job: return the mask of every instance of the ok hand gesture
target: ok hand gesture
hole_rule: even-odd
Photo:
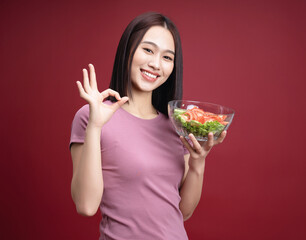
[[[95,127],[101,128],[111,117],[117,109],[121,107],[127,100],[128,102],[128,97],[120,97],[119,93],[111,89],[108,89],[100,93],[98,90],[95,71],[93,65],[89,63],[90,78],[86,69],[83,69],[83,86],[80,81],[77,81],[77,85],[79,90],[80,96],[89,103],[90,112],[89,116],[89,120],[88,124],[92,124]],[[114,96],[117,100],[117,102],[110,105],[103,103],[103,100],[109,96]]]

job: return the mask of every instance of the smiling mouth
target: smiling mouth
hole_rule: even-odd
[[[152,80],[156,80],[160,75],[152,73],[153,72],[149,72],[145,70],[141,69],[141,72],[147,79]]]

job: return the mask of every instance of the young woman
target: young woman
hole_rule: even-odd
[[[83,69],[83,86],[79,81],[77,84],[80,94],[88,103],[77,112],[73,121],[70,145],[73,164],[73,174],[71,186],[72,197],[78,213],[87,216],[93,216],[100,206],[102,217],[100,225],[100,239],[149,239],[182,240],[188,239],[183,222],[191,216],[200,199],[203,181],[206,156],[214,145],[222,142],[227,132],[222,133],[218,140],[213,140],[213,135],[209,134],[208,142],[198,142],[191,133],[189,142],[184,138],[177,135],[168,117],[167,110],[168,101],[182,98],[182,52],[179,34],[174,24],[166,17],[157,13],[146,13],[135,18],[124,31],[117,50],[110,88],[102,92],[98,91],[95,73],[93,64],[89,64],[89,77],[86,69]]]

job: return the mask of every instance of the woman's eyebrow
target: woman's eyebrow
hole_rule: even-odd
[[[144,41],[140,43],[144,43],[149,44],[153,45],[153,46],[158,48],[158,45],[156,43],[149,41]],[[174,55],[175,55],[175,52],[171,50],[167,49],[169,50],[165,50],[165,51],[170,53]]]

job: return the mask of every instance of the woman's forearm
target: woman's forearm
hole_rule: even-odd
[[[191,217],[192,214],[199,202],[201,197],[203,184],[204,175],[205,163],[202,167],[195,169],[189,168],[184,182],[180,190],[181,201],[179,206],[181,211],[183,215],[184,220],[186,220]]]
[[[101,129],[90,125],[89,123],[86,130],[86,135],[84,143],[79,154],[79,158],[73,163],[75,164],[74,169],[71,186],[72,197],[76,205],[77,211],[81,214],[90,216],[95,214],[99,206],[102,197],[103,191],[103,180],[102,175],[101,156],[100,141]]]

